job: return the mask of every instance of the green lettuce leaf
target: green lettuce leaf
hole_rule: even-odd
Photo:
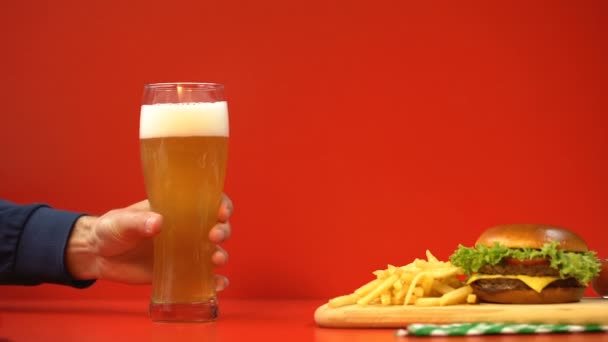
[[[479,271],[482,267],[488,264],[493,265],[500,263],[503,258],[508,257],[514,258],[520,260],[539,258],[549,258],[551,268],[559,270],[561,278],[566,278],[573,277],[579,280],[583,285],[587,285],[600,271],[600,264],[597,259],[596,253],[592,251],[584,252],[569,252],[557,248],[559,244],[556,240],[552,242],[544,244],[541,249],[522,248],[520,249],[512,249],[497,243],[490,247],[482,245],[478,245],[474,247],[466,247],[460,244],[457,249],[450,257],[450,261],[455,265],[461,267],[468,276]]]

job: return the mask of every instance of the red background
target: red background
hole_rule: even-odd
[[[225,244],[232,261],[221,270],[232,282],[222,297],[293,297],[322,298],[345,294],[372,278],[371,272],[390,264],[405,265],[429,249],[445,260],[460,242],[470,246],[483,228],[502,223],[529,222],[551,223],[571,227],[585,237],[590,247],[607,257],[608,191],[608,105],[606,99],[608,75],[608,7],[605,1],[418,2],[403,0],[361,1],[201,1],[128,1],[20,0],[0,4],[1,72],[0,197],[19,202],[44,201],[56,207],[99,214],[144,198],[138,146],[138,117],[143,84],[151,82],[176,81],[216,81],[226,85],[231,119],[231,151],[226,191],[236,204],[232,239]],[[0,297],[107,298],[149,298],[149,287],[99,283],[84,291],[49,285],[32,288],[2,287]]]

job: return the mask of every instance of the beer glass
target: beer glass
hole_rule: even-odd
[[[209,83],[159,83],[145,85],[140,116],[140,147],[143,173],[147,194],[152,210],[163,215],[163,225],[160,233],[154,240],[154,261],[150,316],[153,321],[202,322],[216,320],[218,311],[212,255],[217,248],[208,239],[209,231],[216,222],[223,189],[227,161],[229,129],[227,104],[222,85]]]

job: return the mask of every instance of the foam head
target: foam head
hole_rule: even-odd
[[[164,104],[142,105],[140,119],[140,139],[164,137],[207,136],[212,136],[229,137],[229,126],[227,102],[223,101],[218,102],[196,103],[170,103]]]

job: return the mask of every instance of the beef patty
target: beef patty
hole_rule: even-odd
[[[535,265],[513,265],[501,263],[496,265],[486,265],[479,270],[479,273],[486,274],[511,275],[545,276],[555,276],[559,277],[559,271],[545,264]]]
[[[529,265],[516,265],[502,263],[495,265],[486,265],[479,270],[479,273],[491,275],[520,275],[535,276],[539,277],[544,276],[548,276],[559,277],[559,271],[551,267],[547,264]],[[470,284],[473,288],[488,292],[494,292],[510,290],[529,290],[530,288],[523,282],[517,279],[505,278],[499,278],[495,279],[480,279]],[[568,278],[564,279],[559,279],[549,284],[547,287],[584,287],[574,278]]]
[[[479,290],[491,293],[491,292],[495,292],[513,290],[530,290],[530,287],[518,279],[504,278],[497,278],[495,279],[480,279],[470,284],[475,290]],[[559,279],[549,284],[546,288],[557,287],[563,288],[574,287],[584,287],[574,278],[567,278],[565,279]]]

